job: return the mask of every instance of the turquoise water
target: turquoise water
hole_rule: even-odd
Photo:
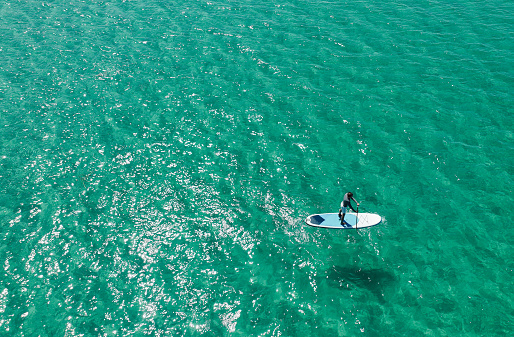
[[[506,1],[471,2],[467,1],[198,1],[140,0],[107,2],[96,0],[26,1],[0,3],[0,226],[0,336],[507,336],[514,330],[513,233],[514,116],[512,90],[514,82],[514,3]],[[336,212],[344,193],[352,190],[363,211],[378,213],[386,220],[379,226],[358,231],[314,229],[303,224],[311,213]]]

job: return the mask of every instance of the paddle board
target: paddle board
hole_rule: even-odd
[[[357,229],[369,227],[377,225],[383,221],[380,215],[371,213],[346,213],[343,225],[341,223],[337,213],[325,213],[323,214],[314,214],[307,217],[306,223],[311,226],[325,228],[350,229]]]

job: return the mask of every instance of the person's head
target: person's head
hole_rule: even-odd
[[[353,193],[352,192],[348,192],[348,196],[351,197],[353,197]]]

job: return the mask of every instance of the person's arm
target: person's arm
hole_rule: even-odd
[[[353,197],[351,198],[357,205],[358,207],[360,205],[358,201]]]

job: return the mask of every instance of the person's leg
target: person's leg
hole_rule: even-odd
[[[344,224],[344,219],[346,211],[346,207],[342,207],[341,211],[339,212],[341,213],[340,220],[341,224]]]

